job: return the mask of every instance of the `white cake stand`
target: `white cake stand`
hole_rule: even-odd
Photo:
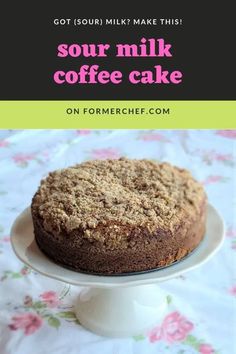
[[[75,307],[75,312],[77,317],[84,327],[100,335],[116,337],[136,335],[150,328],[164,316],[167,304],[166,296],[163,292],[157,285],[157,283],[168,280],[193,269],[204,263],[212,257],[220,247],[223,241],[224,235],[224,224],[222,219],[213,206],[208,205],[207,226],[205,238],[197,249],[188,257],[172,266],[151,272],[141,274],[117,276],[106,276],[90,275],[69,270],[53,262],[44,255],[39,249],[34,239],[32,220],[29,207],[18,216],[13,225],[11,231],[11,240],[13,248],[17,256],[26,264],[38,272],[44,275],[70,284],[89,287],[80,292]]]

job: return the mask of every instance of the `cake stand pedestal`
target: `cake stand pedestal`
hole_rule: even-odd
[[[29,207],[18,216],[13,225],[11,231],[11,241],[14,251],[20,260],[38,272],[46,276],[74,285],[88,287],[79,292],[75,307],[75,312],[78,319],[83,326],[99,335],[115,337],[119,337],[137,335],[149,329],[164,317],[167,305],[167,300],[166,295],[157,284],[175,277],[199,266],[207,261],[219,250],[224,238],[224,224],[222,219],[213,206],[208,205],[206,234],[203,240],[196,250],[188,257],[173,265],[155,271],[138,274],[114,276],[103,276],[80,273],[67,269],[53,262],[44,255],[39,249],[34,239],[32,219]]]
[[[157,285],[142,285],[140,286],[135,286],[123,287],[112,289],[91,288],[83,290],[79,295],[75,309],[76,316],[83,325],[83,326],[96,333],[104,336],[121,337],[135,335],[139,334],[148,329],[164,316],[167,303],[165,295]]]

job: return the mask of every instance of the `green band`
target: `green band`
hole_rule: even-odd
[[[236,101],[0,101],[0,128],[4,129],[33,128],[62,128],[99,129],[103,128],[110,129],[122,128],[127,129],[183,129],[187,128],[192,129],[232,129],[236,128]]]

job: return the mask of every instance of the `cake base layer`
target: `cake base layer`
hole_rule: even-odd
[[[176,261],[180,260],[194,250],[200,244],[205,232],[205,226],[206,210],[205,204],[201,211],[201,215],[198,215],[195,220],[183,222],[174,232],[165,232],[158,230],[150,235],[147,229],[137,230],[137,235],[135,246],[117,250],[103,250],[98,243],[91,243],[89,240],[83,239],[83,243],[78,244],[76,240],[81,239],[76,232],[72,235],[59,235],[56,237],[45,230],[41,225],[39,220],[33,217],[34,230],[36,241],[39,247],[48,257],[61,265],[79,272],[102,274],[118,274],[150,270],[170,265]],[[135,237],[135,230],[132,230],[132,236]],[[143,242],[143,240],[149,240],[149,242]]]

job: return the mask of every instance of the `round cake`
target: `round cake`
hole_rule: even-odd
[[[36,242],[41,250],[51,259],[64,266],[80,272],[103,274],[117,274],[150,270],[169,265],[184,257],[196,248],[204,236],[205,231],[207,199],[202,185],[195,180],[187,170],[173,166],[168,163],[159,163],[149,160],[134,160],[122,158],[118,160],[96,160],[86,162],[50,173],[46,179],[42,180],[40,187],[33,198],[31,208]]]

